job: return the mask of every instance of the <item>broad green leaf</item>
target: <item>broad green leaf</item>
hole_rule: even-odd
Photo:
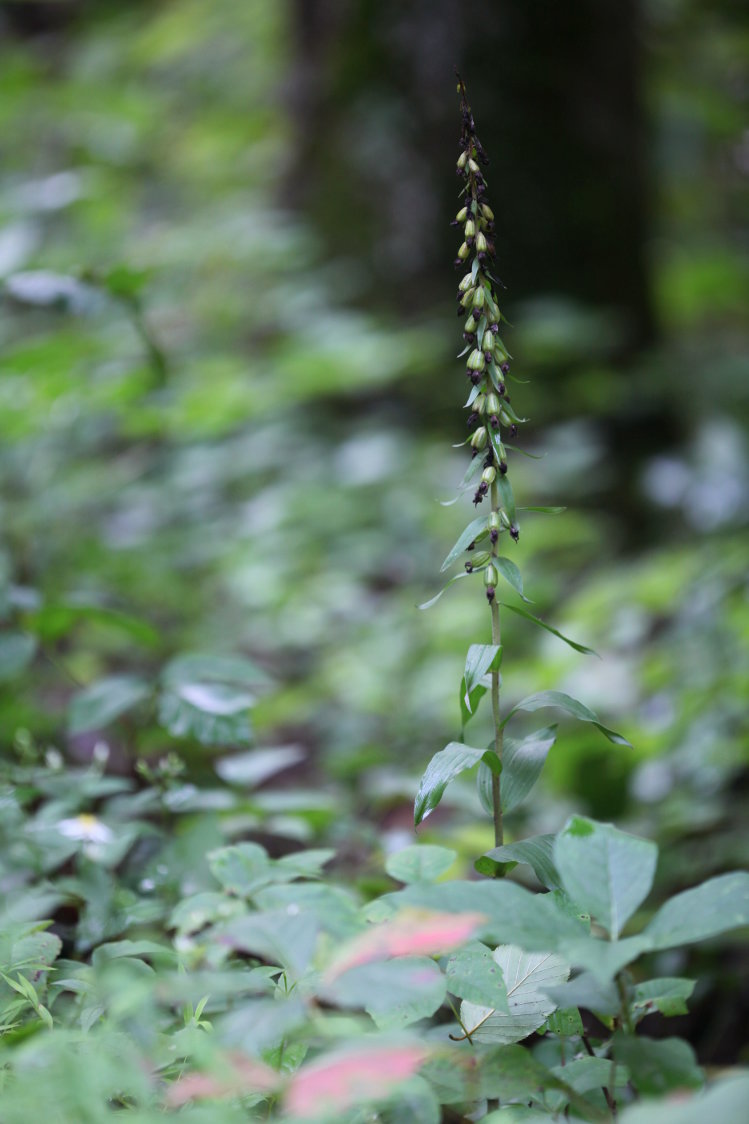
[[[461,1004],[461,1021],[468,1037],[473,1041],[490,1043],[495,1045],[515,1043],[527,1037],[542,1025],[556,1006],[543,989],[564,982],[569,974],[569,967],[561,958],[551,953],[526,953],[521,949],[508,944],[495,950],[492,957],[503,972],[507,994],[508,1012],[465,1001]]]
[[[36,639],[28,633],[5,631],[0,636],[0,682],[8,682],[24,671],[30,664],[36,649]]]
[[[196,652],[181,654],[167,663],[162,672],[162,681],[169,686],[177,686],[199,682],[227,684],[250,689],[269,685],[268,675],[248,658],[234,655],[219,655]]]
[[[527,796],[540,776],[543,766],[556,737],[556,725],[538,731],[519,741],[508,736],[504,737],[503,764],[501,779],[501,800],[503,812],[508,812],[517,807]],[[479,770],[478,779],[479,794],[484,808],[491,814],[492,809],[491,788],[491,777],[488,767],[482,765]]]
[[[261,748],[223,758],[216,762],[215,768],[218,775],[227,783],[250,787],[254,787],[261,784],[270,777],[302,761],[306,755],[304,748],[296,745],[282,745],[265,748]]]
[[[416,827],[437,807],[447,786],[456,776],[478,764],[481,760],[496,761],[493,751],[473,748],[462,743],[452,742],[445,748],[434,755],[422,777],[415,803],[414,822]]]
[[[590,1056],[575,1059],[563,1065],[553,1067],[552,1072],[560,1079],[564,1081],[579,1094],[584,1094],[608,1086],[611,1079],[611,1063],[607,1058]],[[627,1085],[627,1073],[623,1067],[619,1067],[616,1076],[616,1087]]]
[[[602,732],[606,738],[614,743],[631,747],[631,743],[621,735],[603,725],[594,711],[573,697],[558,691],[549,690],[536,693],[525,698],[515,705],[505,717],[502,724],[506,724],[515,713],[521,710],[531,712],[548,707],[559,709],[583,722],[589,722]]]
[[[484,857],[495,863],[505,866],[505,874],[519,863],[529,865],[541,884],[550,890],[558,889],[561,884],[560,877],[553,860],[554,835],[549,834],[530,837],[516,842],[492,849]]]
[[[711,1121],[717,1124],[745,1124],[747,1103],[749,1103],[749,1076],[742,1071],[734,1071],[728,1076],[722,1077],[703,1093],[699,1092],[689,1097],[670,1097],[660,1101],[649,1099],[628,1108],[619,1117],[621,1124],[706,1124]]]
[[[612,1042],[612,1051],[616,1060],[627,1067],[632,1085],[642,1095],[662,1096],[675,1090],[700,1088],[704,1083],[704,1076],[697,1063],[693,1048],[685,1041],[678,1038],[652,1039],[616,1032]]]
[[[205,745],[220,746],[248,743],[252,737],[248,711],[255,701],[255,696],[244,688],[224,683],[206,682],[181,683],[163,691],[159,700],[159,722],[176,738],[193,738]]]
[[[310,965],[317,941],[318,925],[312,914],[304,911],[291,913],[288,909],[247,914],[216,926],[211,935],[219,945],[252,954],[270,963],[287,969],[295,975],[301,975]]]
[[[451,565],[482,532],[486,533],[488,529],[488,521],[486,516],[480,516],[473,520],[462,532],[456,542],[447,555],[441,567],[441,572],[443,572]]]
[[[610,941],[588,935],[580,939],[563,940],[558,943],[558,949],[572,966],[584,969],[594,975],[601,984],[606,984],[614,979],[617,974],[622,968],[636,960],[640,955],[651,950],[652,946],[646,937],[641,935]]]
[[[395,894],[385,896],[385,900],[401,907],[406,904],[458,913],[475,911],[483,914],[489,919],[476,933],[484,942],[513,944],[530,951],[559,951],[564,944],[587,939],[586,927],[560,904],[552,894],[536,894],[510,881],[459,881],[455,880],[432,885],[414,884]]]
[[[571,639],[566,636],[534,615],[518,606],[505,602],[499,603],[507,609],[528,620],[552,634],[577,651],[583,654],[587,654],[598,655],[594,650]]]
[[[433,606],[441,597],[451,585],[458,581],[473,576],[469,573],[466,571],[459,573],[449,580],[441,590],[433,597],[427,601],[418,605],[419,610],[425,610]]]
[[[345,1008],[358,1007],[366,1009],[380,1029],[402,1028],[414,1022],[432,1015],[443,1003],[446,993],[446,981],[437,964],[431,959],[424,957],[408,957],[394,960],[372,962],[352,968],[324,984],[321,994],[323,999]]]
[[[659,978],[635,984],[632,1006],[636,1013],[641,1017],[656,1010],[665,1016],[676,1016],[688,1013],[687,1001],[692,994],[696,981],[684,978]]]
[[[643,935],[650,939],[653,949],[663,949],[703,940],[749,924],[749,872],[736,872],[711,879],[697,887],[678,894],[663,905],[646,928]]]
[[[518,594],[525,603],[533,603],[523,594],[523,582],[521,572],[515,563],[509,558],[502,556],[498,556],[493,561],[496,568],[502,576]]]
[[[69,706],[68,717],[68,726],[70,734],[74,736],[85,732],[104,728],[148,698],[150,694],[150,687],[144,680],[134,676],[123,675],[105,678],[86,688],[74,696]]]
[[[477,941],[467,947],[451,954],[447,960],[445,970],[448,992],[460,998],[478,1004],[488,1004],[493,1008],[509,1014],[506,986],[501,969],[488,947]]]
[[[575,816],[570,819],[558,836],[554,851],[554,858],[566,892],[607,930],[613,940],[617,940],[624,925],[649,893],[655,873],[658,851],[655,844],[620,831],[609,824],[601,824],[583,817]]]
[[[60,954],[62,947],[62,940],[54,934],[44,931],[37,931],[20,938],[13,943],[10,953],[10,962],[9,966],[13,971],[34,969],[38,971],[50,967]]]
[[[472,713],[471,694],[487,673],[498,668],[501,662],[502,648],[498,645],[471,645],[467,655],[464,674],[464,702],[469,714]]]
[[[579,1010],[576,1006],[556,1010],[548,1019],[545,1030],[560,1037],[569,1037],[584,1034],[584,1029]],[[586,1090],[577,1089],[582,1092]]]
[[[602,982],[589,971],[583,971],[573,979],[563,984],[550,988],[547,993],[562,1008],[582,1008],[598,1015],[608,1017],[618,1013],[620,1006],[620,1000],[614,982]]]
[[[48,603],[37,609],[24,615],[24,623],[38,636],[47,641],[55,641],[65,636],[81,621],[92,621],[124,633],[136,641],[150,647],[158,645],[161,639],[158,631],[146,622],[115,609],[91,602],[85,598],[72,595],[66,601],[58,603]]]
[[[173,910],[169,920],[169,927],[176,929],[180,935],[187,935],[198,931],[210,923],[229,919],[243,913],[246,908],[241,901],[227,897],[224,893],[204,891],[181,899]]]
[[[253,894],[254,903],[262,910],[287,910],[292,917],[301,911],[314,917],[321,931],[330,934],[336,945],[353,938],[360,931],[362,923],[356,900],[342,887],[322,882],[297,882],[280,884],[276,882],[261,889]],[[278,861],[273,868],[274,877],[278,877]]]
[[[457,857],[456,852],[440,846],[425,844],[413,844],[388,857],[385,864],[386,871],[393,878],[406,884],[418,882],[434,882],[451,867]]]
[[[240,897],[250,897],[256,890],[272,881],[271,863],[265,849],[258,844],[249,842],[245,842],[219,849],[208,854],[208,862],[212,873],[226,891]]]

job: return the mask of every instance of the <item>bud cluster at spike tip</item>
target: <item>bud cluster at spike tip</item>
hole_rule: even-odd
[[[517,426],[505,383],[510,369],[509,355],[499,334],[501,315],[496,291],[503,285],[495,275],[494,214],[487,200],[487,184],[482,170],[489,162],[478,136],[463,82],[459,78],[462,123],[457,173],[463,181],[462,205],[452,225],[463,227],[463,237],[454,265],[467,270],[460,280],[457,294],[458,314],[465,317],[463,337],[467,345],[466,375],[472,388],[467,404],[469,411],[468,424],[473,430],[468,440],[474,458],[485,451],[481,481],[473,497],[474,506],[482,503],[498,474],[506,475],[507,467],[503,436],[515,437]],[[506,529],[516,542],[520,531],[503,509],[491,512],[489,523],[492,546]],[[486,594],[491,603],[495,592],[494,567],[489,565],[485,573]]]

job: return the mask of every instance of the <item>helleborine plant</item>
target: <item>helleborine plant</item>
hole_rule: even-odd
[[[457,174],[463,180],[462,205],[453,223],[464,231],[455,264],[465,270],[457,288],[458,314],[466,317],[463,332],[466,375],[471,388],[465,405],[471,432],[465,442],[473,455],[459,492],[473,490],[473,505],[489,510],[470,521],[444,560],[442,571],[467,556],[463,571],[449,580],[445,588],[460,579],[481,573],[491,616],[491,643],[470,645],[460,691],[461,735],[434,756],[423,775],[415,803],[416,827],[436,808],[450,780],[478,764],[479,796],[494,822],[495,849],[479,861],[478,869],[501,877],[509,863],[526,862],[536,871],[548,861],[551,837],[540,837],[505,847],[503,817],[527,796],[541,772],[557,733],[553,725],[519,740],[505,735],[505,727],[516,712],[554,708],[597,727],[612,743],[630,745],[624,737],[603,725],[591,709],[563,692],[543,691],[522,699],[503,718],[500,701],[502,649],[500,607],[517,614],[549,632],[583,654],[594,654],[591,649],[563,635],[516,601],[501,598],[500,583],[527,605],[521,572],[515,562],[501,551],[504,541],[519,539],[518,515],[508,471],[508,452],[522,422],[512,406],[506,383],[512,378],[509,353],[499,332],[503,318],[497,293],[502,284],[495,273],[494,214],[487,200],[487,185],[482,168],[489,163],[477,133],[463,82],[459,79],[462,124]],[[466,745],[465,731],[485,693],[490,692],[494,735],[488,748]],[[525,509],[556,514],[565,509],[533,506]],[[441,593],[420,607],[426,609],[437,601]]]

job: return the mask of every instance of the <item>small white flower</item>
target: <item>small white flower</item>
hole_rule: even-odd
[[[61,820],[56,825],[57,830],[66,837],[75,840],[88,843],[96,843],[101,844],[111,842],[114,837],[112,830],[95,816],[87,814],[81,814],[77,816]]]

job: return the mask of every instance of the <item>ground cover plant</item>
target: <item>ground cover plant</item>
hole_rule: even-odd
[[[362,494],[346,492],[359,466],[361,433],[316,477],[317,434],[306,435],[310,405],[270,420],[260,442],[263,470],[241,491],[250,445],[239,434],[220,448],[195,437],[231,418],[234,399],[196,400],[197,373],[169,382],[179,365],[151,334],[149,274],[124,267],[10,281],[15,376],[37,361],[35,394],[67,394],[30,459],[49,491],[36,506],[8,488],[9,533],[1,668],[8,751],[3,763],[0,1087],[3,1119],[104,1120],[118,1112],[133,1120],[349,1119],[395,1121],[571,1119],[642,1121],[743,1120],[747,1077],[703,1072],[693,1049],[661,1020],[682,1019],[696,982],[683,950],[697,943],[719,956],[732,945],[718,939],[749,922],[747,880],[726,830],[723,851],[666,837],[659,864],[647,821],[632,835],[584,813],[562,811],[531,835],[550,796],[536,796],[543,768],[557,766],[575,735],[520,724],[546,705],[574,718],[630,769],[641,724],[624,717],[634,750],[591,709],[558,688],[554,658],[525,659],[508,619],[551,621],[554,599],[522,585],[512,539],[545,536],[542,513],[524,516],[520,505],[535,494],[512,460],[518,507],[504,469],[513,425],[499,309],[480,148],[465,104],[461,148],[466,266],[459,300],[492,314],[467,320],[472,463],[469,493],[482,486],[471,531],[447,556],[485,582],[476,627],[460,688],[437,713],[413,646],[399,654],[399,619],[414,620],[415,581],[404,582],[362,527]],[[370,699],[380,667],[388,686],[403,671],[402,692],[380,686],[400,739],[416,743],[419,771],[455,711],[458,739],[433,757],[421,781],[395,768],[376,770],[365,742],[347,757],[348,711],[340,711],[336,780],[311,770],[301,727],[334,701]],[[46,346],[95,351],[96,330],[70,318],[70,300],[107,323],[137,356],[132,371],[113,371],[106,346],[88,411],[47,354],[30,355],[22,318],[56,316]],[[436,580],[436,543],[455,509],[437,509],[437,536],[407,521],[430,502],[435,463],[454,461],[417,452],[383,516],[422,580]],[[700,617],[673,610],[667,639],[694,708],[690,729],[721,714],[728,747],[742,719],[717,705],[726,681],[718,660],[695,677],[689,650],[707,648]],[[686,753],[673,766],[669,828],[723,808],[739,755],[706,763]],[[365,370],[368,329],[386,354],[429,351],[418,331],[393,339],[360,323],[351,330],[340,374],[321,344],[322,389]],[[579,595],[583,625],[620,596],[657,584],[680,560],[677,552],[632,573],[605,574]],[[742,556],[739,543],[718,581],[726,612],[710,621],[713,652],[731,636],[740,651]],[[336,629],[373,586],[385,644],[378,665]],[[215,607],[210,562],[232,550],[240,542],[227,570],[253,610],[253,642],[237,641],[238,601]],[[415,792],[420,841],[365,819]],[[330,624],[334,654],[304,663],[303,640],[322,627]],[[314,516],[330,541],[319,580],[304,526]],[[451,666],[472,618],[469,608],[440,639]],[[60,449],[72,416],[83,467],[70,473]],[[274,308],[289,297],[277,262],[262,271]],[[705,557],[683,567],[695,597],[704,586]],[[128,610],[105,594],[134,570]],[[283,439],[290,425],[299,436],[299,463],[289,465]],[[2,421],[23,434],[32,417],[19,408]],[[6,454],[20,482],[28,444]],[[305,359],[316,344],[308,321],[296,346]],[[491,827],[464,834],[480,805]],[[103,471],[114,472],[103,501],[92,482]],[[257,581],[269,553],[275,586]],[[277,527],[267,510],[281,499],[286,512]],[[696,788],[695,802],[679,803],[684,780]],[[314,725],[321,742],[337,723]],[[218,363],[214,384],[232,386]],[[463,781],[475,770],[478,799]],[[452,612],[446,597],[429,617]],[[58,750],[65,710],[66,753]],[[136,543],[124,558],[113,546]]]

